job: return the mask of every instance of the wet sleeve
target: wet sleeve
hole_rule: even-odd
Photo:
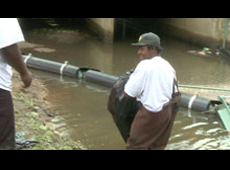
[[[130,96],[136,98],[134,97],[139,97],[143,93],[145,85],[146,85],[147,73],[143,63],[140,63],[137,67],[134,73],[131,75],[129,80],[125,86],[125,93],[126,93]]]
[[[17,19],[15,18],[0,18],[0,49],[3,48],[7,47],[14,44],[24,41],[24,37],[21,29]]]

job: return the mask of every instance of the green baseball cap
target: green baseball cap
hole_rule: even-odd
[[[159,36],[151,32],[150,33],[146,33],[140,36],[139,41],[136,43],[132,43],[133,46],[140,46],[151,45],[156,47],[161,48],[161,44]]]

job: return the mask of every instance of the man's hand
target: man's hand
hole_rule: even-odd
[[[22,85],[23,88],[27,88],[31,86],[32,81],[33,77],[32,79],[32,74],[28,71],[24,74],[20,75],[21,79],[23,83],[23,87]]]

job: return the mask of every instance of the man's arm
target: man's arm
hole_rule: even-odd
[[[144,89],[146,82],[145,84],[147,77],[147,72],[145,66],[143,62],[142,62],[140,63],[139,63],[133,74],[130,77],[128,81],[125,86],[124,93],[125,96],[128,97],[134,98],[139,97],[142,93]]]
[[[30,86],[32,82],[32,76],[30,72],[28,70],[25,64],[21,55],[21,52],[17,44],[13,44],[13,45],[1,49],[1,54],[5,61],[19,73],[21,77],[21,79],[24,84],[24,86],[22,87],[26,88]]]

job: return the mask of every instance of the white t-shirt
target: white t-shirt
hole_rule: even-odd
[[[1,55],[1,49],[12,45],[17,43],[20,42],[24,41],[24,38],[20,27],[18,22],[17,18],[0,18],[0,89],[11,91],[11,86],[12,70],[10,66],[5,62]]]
[[[164,104],[168,103],[172,98],[174,79],[176,79],[176,72],[172,66],[165,60],[162,57],[158,56],[148,60],[144,60],[140,62],[135,71],[130,77],[130,78],[125,87],[125,91],[128,95],[132,97],[136,97],[138,101],[140,101],[144,107],[148,110],[152,112],[160,112],[163,108]],[[175,92],[178,92],[178,90],[175,86]]]

